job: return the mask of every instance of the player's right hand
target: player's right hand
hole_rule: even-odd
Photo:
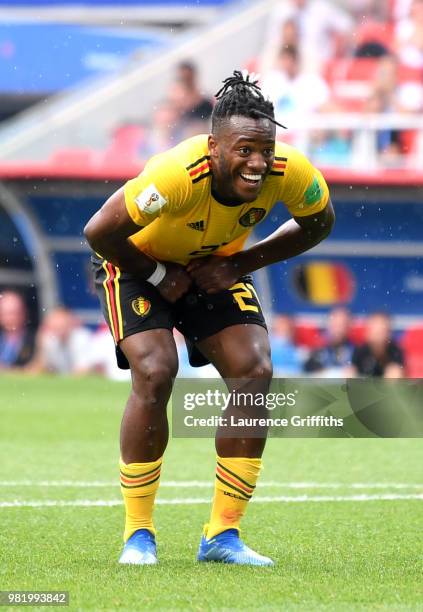
[[[166,263],[166,274],[162,281],[157,286],[158,291],[164,299],[172,303],[176,301],[188,291],[192,284],[192,279],[183,266],[173,263]]]

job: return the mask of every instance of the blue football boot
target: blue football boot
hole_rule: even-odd
[[[152,565],[158,563],[155,537],[148,529],[139,529],[132,534],[125,544],[124,548],[120,557],[119,562],[121,564],[146,565]]]
[[[231,564],[262,566],[273,566],[274,562],[269,558],[261,555],[257,553],[244,544],[240,538],[237,529],[229,529],[207,540],[203,535],[200,545],[197,560],[203,562],[219,562]]]

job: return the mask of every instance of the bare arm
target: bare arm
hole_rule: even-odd
[[[332,203],[329,199],[327,206],[319,213],[304,217],[297,217],[286,222],[268,237],[246,250],[229,257],[212,256],[201,260],[194,260],[188,265],[188,270],[200,287],[210,293],[215,293],[233,285],[239,277],[257,270],[268,265],[296,256],[312,248],[329,235],[335,219]]]
[[[128,238],[142,228],[136,224],[129,215],[126,208],[123,187],[112,195],[101,208],[89,221],[84,229],[84,234],[89,244],[93,250],[122,270],[128,272],[141,279],[148,279],[157,267],[157,262],[134,246]],[[162,281],[157,285],[157,289],[166,300],[174,302],[186,292],[193,281],[183,267],[177,264],[166,263],[166,274]]]
[[[233,256],[234,265],[240,269],[240,275],[249,273],[268,265],[294,257],[312,248],[328,236],[333,226],[335,218],[333,207],[329,199],[327,206],[320,212],[314,215],[290,219],[269,236],[252,247]]]
[[[109,198],[99,211],[97,211],[84,228],[84,234],[89,244],[94,251],[124,271],[130,272],[141,278],[147,278],[155,271],[156,263],[147,255],[140,251],[127,239],[141,229],[130,217],[126,208],[123,187]]]

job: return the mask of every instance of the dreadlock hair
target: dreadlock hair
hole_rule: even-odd
[[[272,102],[264,97],[258,84],[258,80],[250,80],[250,74],[243,75],[240,71],[235,70],[232,76],[227,78],[223,81],[223,85],[215,95],[217,102],[212,113],[212,131],[214,132],[221,122],[228,118],[236,115],[256,119],[264,118],[281,127],[285,127],[276,121],[274,115],[274,107]]]

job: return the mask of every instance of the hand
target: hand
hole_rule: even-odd
[[[187,292],[192,284],[192,279],[183,266],[178,264],[170,263],[165,263],[166,267],[166,274],[162,281],[157,286],[158,291],[164,299],[172,303],[176,301]]]
[[[241,275],[239,268],[234,262],[231,257],[217,256],[210,256],[199,259],[192,260],[188,265],[186,269],[199,288],[209,294],[213,294],[223,290],[228,289],[235,284]]]

